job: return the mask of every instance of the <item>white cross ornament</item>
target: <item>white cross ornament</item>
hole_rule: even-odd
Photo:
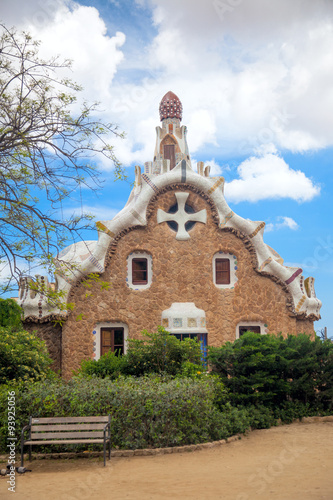
[[[165,213],[162,209],[158,209],[157,214],[157,221],[159,224],[163,222],[171,221],[175,221],[178,225],[178,230],[176,235],[176,239],[184,241],[190,239],[190,234],[186,231],[185,226],[186,223],[191,221],[196,222],[200,222],[206,224],[207,218],[207,213],[205,209],[195,213],[187,213],[185,210],[185,206],[189,193],[183,192],[179,192],[175,194],[177,201],[178,209],[176,213]]]

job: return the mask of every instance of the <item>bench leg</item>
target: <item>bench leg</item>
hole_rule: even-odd
[[[109,461],[111,458],[111,441],[109,438]]]
[[[21,441],[21,467],[25,466],[24,465],[24,443],[22,439]]]
[[[104,466],[106,466],[106,441],[104,438]]]
[[[32,451],[32,447],[30,444],[29,449],[29,462],[31,462],[31,455]]]

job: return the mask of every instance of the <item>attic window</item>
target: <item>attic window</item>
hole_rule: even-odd
[[[141,250],[137,250],[129,254],[127,258],[127,271],[126,284],[130,289],[138,291],[142,291],[150,287],[152,282],[153,271],[152,266],[152,257],[150,253]]]
[[[236,256],[230,253],[224,253],[223,251],[219,251],[214,255],[212,263],[213,271],[213,281],[216,287],[222,289],[234,289],[237,284],[237,273],[238,269],[237,258]]]
[[[225,285],[230,284],[230,260],[227,258],[217,258],[216,257],[215,262],[216,284]]]
[[[133,258],[132,261],[132,284],[137,285],[146,285],[148,282],[148,262],[147,258]]]

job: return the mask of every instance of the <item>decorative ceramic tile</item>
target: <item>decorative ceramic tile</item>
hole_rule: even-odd
[[[206,318],[200,318],[200,325],[201,327],[205,327],[206,325]]]
[[[163,327],[167,327],[169,326],[169,322],[168,318],[163,318],[162,321],[162,325]]]
[[[188,318],[188,327],[192,328],[196,328],[197,326],[197,322],[196,318]]]
[[[176,328],[182,328],[182,318],[174,318],[173,321],[173,327]]]

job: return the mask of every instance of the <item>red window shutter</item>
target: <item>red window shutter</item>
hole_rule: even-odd
[[[132,261],[132,284],[147,284],[148,282],[148,260],[145,258],[133,258]]]
[[[230,284],[230,260],[228,259],[224,259],[220,258],[222,259],[216,259],[215,262],[216,284]]]

